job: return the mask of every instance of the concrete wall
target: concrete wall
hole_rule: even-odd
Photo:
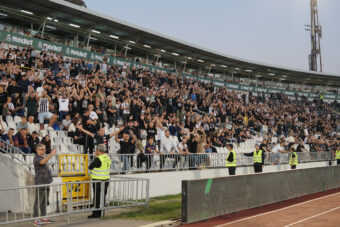
[[[183,181],[182,186],[182,220],[187,223],[190,223],[210,218],[243,210],[270,204],[315,193],[324,191],[340,187],[340,166],[331,166],[327,167],[310,168],[294,170],[271,172],[260,174],[254,174],[214,178],[198,180]]]
[[[34,183],[34,176],[29,170],[26,166],[17,161],[12,159],[10,156],[4,154],[0,154],[0,212],[7,210],[15,211],[24,210],[28,211],[28,210],[32,209],[34,200],[34,191],[21,191],[17,190],[5,191],[1,191],[1,189],[8,188],[12,188],[20,186],[33,185]]]
[[[228,171],[224,168],[220,169],[211,169],[188,171],[181,171],[146,173],[122,175],[120,176],[129,177],[140,177],[150,179],[150,197],[162,196],[181,193],[181,184],[182,180],[188,180],[210,178],[221,177],[228,176]],[[0,155],[0,190],[4,188],[10,188],[20,186],[34,185],[34,174],[30,173],[24,166],[5,155]],[[19,195],[18,192],[12,194],[8,194],[0,193],[0,212],[7,208],[14,211],[23,197],[31,200],[25,202],[26,210],[32,209],[34,200],[34,192],[29,192],[29,196]],[[48,213],[54,212],[55,206],[56,193],[54,188],[51,188],[50,199],[51,204],[47,209]],[[276,166],[264,166],[264,172],[270,172],[284,170],[290,167],[287,165],[280,165]],[[316,167],[325,166],[329,163],[323,162],[311,163],[300,164],[297,168],[311,168]],[[253,167],[238,167],[236,173],[239,175],[253,173]],[[62,182],[61,178],[57,177],[53,179],[53,183],[60,183]]]
[[[225,167],[220,169],[207,169],[203,170],[183,171],[161,172],[145,173],[135,174],[121,175],[128,177],[137,177],[146,178],[150,180],[150,197],[162,196],[166,195],[177,194],[181,194],[181,184],[183,180],[189,180],[209,178],[223,177],[228,176],[228,171]],[[264,172],[275,172],[289,169],[291,167],[288,165],[272,165],[270,166],[264,166]],[[328,166],[328,162],[316,162],[314,163],[303,163],[298,165],[298,169],[305,168],[312,168],[317,167]],[[238,167],[236,171],[236,175],[241,175],[254,173],[253,167]]]

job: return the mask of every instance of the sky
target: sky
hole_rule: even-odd
[[[310,37],[309,32],[305,31],[305,25],[310,23],[310,9],[309,0],[166,0],[85,0],[88,8],[107,15],[160,33],[168,36],[236,57],[279,66],[308,70],[308,56],[310,52]],[[322,27],[323,35],[321,42],[321,46],[323,66],[323,72],[340,74],[340,0],[319,0],[319,20]]]

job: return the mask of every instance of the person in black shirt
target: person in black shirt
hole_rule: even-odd
[[[107,119],[109,126],[110,127],[114,126],[112,125],[117,125],[117,120],[116,113],[117,111],[115,106],[114,106],[112,101],[109,101],[108,105],[106,109]]]
[[[106,153],[110,153],[107,151],[109,151],[108,142],[111,137],[117,135],[125,128],[123,127],[122,126],[119,130],[108,135],[105,135],[105,130],[104,128],[100,128],[96,134],[86,130],[80,125],[78,125],[77,128],[81,131],[93,138],[95,139],[95,143],[98,145],[99,144],[104,144],[106,147]]]
[[[76,129],[76,130],[74,134],[74,143],[77,144],[84,144],[85,142],[85,133],[84,133],[77,128]]]
[[[82,109],[81,102],[82,95],[78,96],[77,92],[78,91],[74,88],[70,97],[71,97],[70,103],[71,105],[71,112],[73,117],[76,113],[80,113]]]
[[[296,149],[296,152],[308,152],[305,148],[303,144],[303,141],[301,140],[300,139],[299,144]]]
[[[90,111],[88,111],[83,114],[82,121],[84,129],[92,133],[95,133],[97,130],[96,126],[96,122],[89,117],[90,113]],[[84,153],[88,153],[86,152],[89,151],[89,154],[93,154],[94,144],[94,138],[86,134],[84,140],[85,147],[84,149]]]
[[[188,141],[188,146],[190,154],[189,159],[189,169],[191,170],[196,169],[198,158],[196,154],[197,152],[197,146],[199,139],[199,138],[196,133],[196,130],[194,130],[190,135],[190,139]]]
[[[142,151],[141,150],[137,157],[137,168],[141,168],[143,162],[146,162],[146,169],[149,170],[151,166],[153,158],[153,154],[158,153],[159,153],[153,137],[149,137],[148,140],[147,144],[146,144],[144,152]]]
[[[150,139],[148,138],[153,138],[155,141],[155,136],[157,132],[156,127],[154,123],[155,122],[150,122],[149,124],[145,124],[145,126],[147,134],[147,138]]]
[[[31,153],[35,153],[36,155],[36,149],[37,143],[38,145],[40,141],[38,137],[38,134],[35,130],[30,137],[29,135],[28,141],[27,141],[29,146],[31,150]]]
[[[4,106],[7,101],[7,99],[8,93],[4,91],[4,86],[0,85],[0,115],[2,115],[3,114]]]
[[[20,93],[20,88],[18,87],[15,79],[13,79],[12,81],[11,79],[11,83],[8,87],[7,90],[8,96],[11,96],[15,94],[16,93]]]
[[[82,98],[80,102],[81,104],[81,112],[83,113],[87,110],[89,105],[91,104],[91,100],[89,99],[89,95],[86,93],[85,92],[83,99]]]
[[[101,105],[100,101],[98,99],[95,101],[95,105],[93,110],[95,111],[98,117],[98,122],[96,122],[100,124],[99,125],[97,125],[103,127],[104,125],[104,110],[102,106]]]
[[[130,162],[131,168],[133,165],[133,159],[132,154],[134,154],[135,146],[137,139],[136,137],[131,130],[130,130],[129,134],[125,132],[123,134],[123,139],[120,140],[117,135],[116,138],[115,136],[116,142],[120,144],[120,151],[117,153],[121,154],[120,159],[123,163],[123,173],[125,173],[128,169],[128,164],[130,160]],[[124,126],[114,134],[118,135],[118,133],[124,129]],[[131,141],[130,139],[130,135],[132,135]]]

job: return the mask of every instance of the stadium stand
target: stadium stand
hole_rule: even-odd
[[[204,76],[188,68],[180,73],[162,63],[159,59],[151,62],[141,57],[114,53],[106,48],[79,42],[76,48],[54,34],[50,34],[46,31],[44,37],[38,32],[2,22],[0,29],[2,40],[0,51],[0,104],[2,117],[1,122],[1,138],[3,142],[17,147],[25,154],[34,153],[34,146],[37,140],[46,144],[48,151],[56,148],[60,154],[75,153],[92,153],[96,144],[103,142],[108,145],[109,153],[120,154],[137,163],[130,165],[147,167],[148,165],[161,167],[162,157],[156,157],[151,161],[148,157],[150,146],[148,139],[152,136],[156,146],[151,146],[154,152],[171,153],[183,152],[183,148],[187,147],[190,154],[203,154],[208,153],[227,154],[226,144],[233,143],[236,153],[245,153],[253,150],[255,144],[260,144],[261,148],[269,154],[285,152],[293,146],[300,152],[332,152],[339,143],[337,112],[339,108],[337,91],[330,87],[319,87],[323,91],[316,91],[314,87],[302,86],[292,83],[273,83],[269,80],[254,81],[245,77],[240,77],[219,79],[217,75],[208,73]],[[172,156],[168,154],[165,159],[176,165],[177,161],[188,162],[187,166],[196,167],[203,163],[209,164],[202,155],[200,161],[184,158],[177,160],[180,155]],[[116,161],[118,166],[125,160],[124,170],[128,161],[118,155]],[[44,90],[49,98],[47,104],[39,101],[45,97]],[[171,142],[164,135],[168,129]],[[167,150],[167,144],[174,144],[171,150]],[[224,155],[218,158],[223,163]],[[124,142],[124,134],[129,136]],[[284,146],[280,146],[280,141],[284,141]],[[44,115],[46,119],[38,119]],[[105,129],[102,135],[100,129]]]
[[[38,132],[38,138],[51,148],[55,148],[62,154],[92,152],[96,141],[84,132],[82,128],[99,136],[99,129],[104,128],[105,133],[120,131],[115,137],[123,138],[123,134],[138,138],[135,143],[122,143],[118,139],[105,141],[108,145],[111,153],[130,155],[146,151],[147,139],[153,137],[159,150],[163,153],[173,152],[163,148],[164,134],[167,129],[176,148],[186,137],[188,150],[192,154],[209,152],[218,153],[226,153],[226,144],[233,142],[236,152],[243,153],[251,151],[256,143],[261,144],[261,148],[268,152],[288,150],[293,145],[300,152],[318,152],[333,151],[339,142],[337,131],[337,120],[331,105],[318,98],[310,101],[306,98],[296,100],[281,93],[257,94],[229,90],[225,87],[217,88],[212,84],[197,81],[193,79],[157,71],[153,73],[140,66],[127,68],[101,63],[68,58],[50,51],[40,51],[27,47],[20,47],[1,43],[0,55],[2,80],[0,88],[2,113],[1,128],[2,140],[20,148],[25,153],[35,153],[28,145],[34,131]],[[39,100],[44,90],[50,98],[49,112],[60,118],[52,125],[45,120],[41,131],[39,124]],[[278,147],[280,139],[285,141],[285,147]],[[174,161],[173,157],[169,156],[168,160]]]

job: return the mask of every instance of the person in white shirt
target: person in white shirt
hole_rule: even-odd
[[[45,84],[40,87],[39,86],[36,90],[38,98],[39,97],[41,97],[43,92],[47,90],[48,85],[46,82]]]
[[[68,94],[64,93],[63,93],[61,97],[59,93],[57,94],[57,98],[59,105],[59,121],[62,122],[64,118],[65,118],[69,111],[69,92],[66,93]]]
[[[188,155],[190,154],[188,149],[187,142],[187,138],[185,137],[181,140],[183,141],[179,143],[177,147],[180,155],[183,156],[184,156],[184,160],[182,164],[182,168],[184,168],[186,164],[188,159]]]
[[[130,115],[130,105],[128,101],[129,100],[125,100],[121,105],[120,107],[123,112],[123,119],[124,123],[127,123],[128,119]]]
[[[162,169],[164,165],[166,158],[174,158],[175,160],[173,167],[174,168],[176,167],[178,162],[180,159],[179,155],[178,154],[179,152],[176,144],[172,138],[170,136],[170,132],[167,128],[167,130],[165,130],[164,137],[161,138],[161,142],[160,151],[161,155],[160,156],[160,169]]]
[[[90,113],[89,116],[93,121],[97,121],[98,120],[98,116],[96,112],[92,110],[94,109],[94,107],[91,103],[89,106],[88,104],[88,112]]]
[[[34,118],[33,116],[29,116],[28,119],[27,125],[27,129],[30,135],[31,134],[33,133],[34,130],[35,132],[37,129],[34,123]]]
[[[260,145],[262,143],[263,139],[263,138],[259,132],[256,136],[255,141],[256,139],[256,144]]]
[[[280,159],[280,154],[278,153],[287,153],[287,152],[284,147],[284,141],[282,140],[281,139],[279,143],[278,143],[273,147],[271,157],[272,157],[271,162],[274,162],[274,165],[277,165],[279,163]]]

